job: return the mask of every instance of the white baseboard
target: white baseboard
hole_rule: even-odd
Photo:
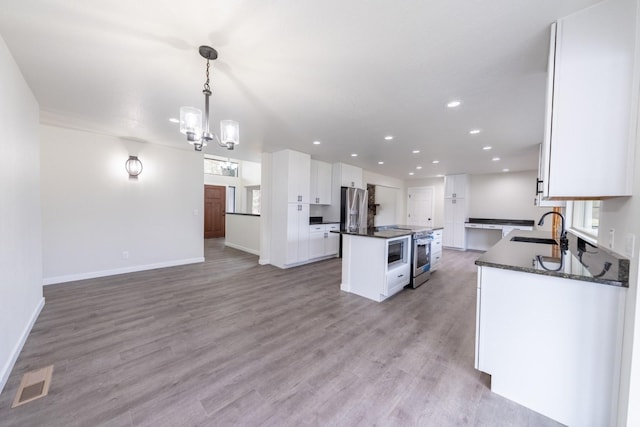
[[[103,277],[122,274],[149,270],[177,266],[204,262],[205,260],[203,256],[198,258],[186,259],[150,264],[134,266],[122,268],[83,273],[68,275],[43,278],[43,285],[49,285],[74,281]]]
[[[227,246],[236,249],[253,254],[259,256],[260,256],[260,254],[259,250],[256,250],[232,243],[230,243],[225,241],[225,246]]]
[[[10,355],[10,357],[0,371],[0,392],[2,392],[12,370],[23,347],[45,303],[45,298],[43,297],[35,309],[28,323],[25,327],[18,341],[15,345]]]

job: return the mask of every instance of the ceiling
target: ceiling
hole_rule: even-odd
[[[432,177],[441,174],[530,170],[537,168],[537,144],[542,141],[549,23],[597,2],[593,0],[329,0],[317,1],[291,0],[137,0],[0,0],[0,32],[40,104],[42,123],[191,149],[170,118],[179,116],[179,106],[190,105],[204,110],[203,88],[206,61],[197,53],[199,44],[217,48],[220,57],[212,63],[212,124],[228,118],[240,121],[240,145],[232,152],[211,144],[205,153],[259,162],[261,152],[290,148],[309,153],[318,160],[347,162],[374,172],[403,179]],[[451,100],[463,101],[458,108],[446,108]],[[477,135],[468,134],[471,129],[481,129]]]

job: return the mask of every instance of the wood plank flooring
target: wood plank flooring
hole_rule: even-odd
[[[339,291],[341,260],[334,259],[287,270],[258,265],[256,256],[225,247],[222,239],[210,239],[205,242],[205,263],[76,282],[45,287],[46,304],[0,397],[0,426],[358,426],[557,426],[553,421],[489,392],[489,377],[473,369],[475,327],[476,271],[473,262],[479,253],[445,251],[442,266],[427,284],[415,290],[405,290],[381,304]],[[54,363],[53,381],[48,396],[14,409],[9,407],[24,372]]]

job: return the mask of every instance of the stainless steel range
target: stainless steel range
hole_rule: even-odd
[[[412,236],[413,247],[412,250],[412,276],[410,284],[412,288],[416,288],[429,280],[430,276],[431,252],[431,243],[433,239],[432,232],[431,230],[415,231]]]

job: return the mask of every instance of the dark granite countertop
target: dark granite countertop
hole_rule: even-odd
[[[354,232],[344,230],[340,231],[331,231],[333,232],[348,235],[388,239],[399,237],[408,236],[412,234],[412,230],[396,229],[383,229],[381,230],[377,228],[362,228],[357,231],[352,231]]]
[[[232,212],[226,212],[227,215],[237,215],[250,216],[254,216],[258,217],[261,215],[259,214],[246,213]]]
[[[593,245],[568,232],[569,248],[563,255],[559,245],[552,245],[540,243],[518,242],[509,240],[514,236],[538,237],[547,238],[551,237],[549,232],[516,230],[510,233],[476,260],[475,265],[520,271],[530,273],[598,283],[623,287],[628,287],[629,275],[629,260],[601,247]]]
[[[526,220],[504,219],[477,218],[470,218],[466,223],[477,224],[495,224],[504,225],[525,226],[529,226],[533,227],[535,223],[534,220]]]

